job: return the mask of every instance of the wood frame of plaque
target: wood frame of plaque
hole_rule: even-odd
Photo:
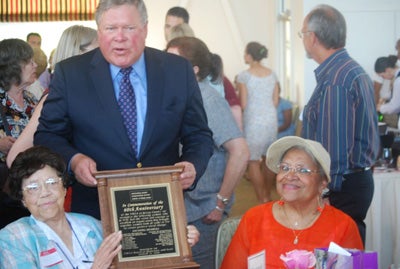
[[[117,230],[121,230],[123,235],[122,249],[114,259],[111,267],[120,269],[129,268],[138,268],[149,269],[158,268],[162,269],[199,268],[198,264],[193,261],[191,249],[187,241],[187,222],[182,189],[179,180],[179,176],[184,168],[180,166],[161,166],[157,167],[103,171],[98,172],[94,175],[98,181],[98,190],[102,225],[104,237]]]

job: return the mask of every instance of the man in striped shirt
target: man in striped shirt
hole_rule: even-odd
[[[304,108],[302,137],[320,142],[331,155],[331,178],[329,200],[332,205],[340,209],[352,217],[357,224],[362,238],[365,244],[365,225],[364,220],[373,197],[374,187],[372,172],[370,168],[375,162],[379,151],[380,144],[375,106],[373,85],[371,79],[361,66],[350,57],[345,48],[346,36],[346,23],[342,14],[333,7],[326,5],[319,5],[306,16],[300,34],[308,57],[313,59],[320,65],[315,71],[317,85],[308,103]]]

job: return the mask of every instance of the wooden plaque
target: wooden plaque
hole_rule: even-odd
[[[179,180],[179,176],[184,167],[170,166],[159,167],[104,171],[98,172],[95,176],[98,181],[98,190],[102,225],[104,237],[115,231],[121,230],[123,235],[122,244],[122,249],[113,261],[111,268],[133,268],[153,269],[158,268],[162,269],[199,268],[199,264],[193,263],[191,249],[187,241],[187,222],[182,190]]]

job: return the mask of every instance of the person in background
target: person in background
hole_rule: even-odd
[[[400,67],[397,65],[398,59],[396,55],[390,55],[387,57],[380,57],[376,60],[374,69],[377,74],[384,79],[391,81],[392,88],[391,90],[392,94],[390,100],[380,99],[377,105],[377,109],[380,113],[384,114],[384,121],[390,126],[394,128],[398,128],[398,122],[399,118],[398,115],[400,112]],[[390,115],[395,116],[393,122],[388,122],[386,118]]]
[[[41,48],[41,45],[42,39],[39,33],[32,32],[28,34],[26,40],[29,45],[33,48],[36,47]]]
[[[295,136],[285,136],[272,144],[267,151],[266,163],[270,170],[277,174],[277,193],[281,196],[280,200],[263,204],[249,209],[243,216],[228,248],[220,269],[248,269],[248,258],[253,255],[258,255],[257,264],[264,264],[264,268],[272,269],[285,268],[284,262],[279,257],[295,249],[309,251],[313,253],[315,248],[328,247],[330,242],[334,242],[345,248],[363,249],[363,245],[355,222],[347,215],[341,211],[323,202],[322,196],[330,181],[330,157],[328,153],[320,143]]]
[[[82,54],[92,50],[98,47],[98,43],[97,34],[96,30],[92,28],[80,25],[73,25],[66,29],[63,33],[59,41],[52,59],[52,65],[55,67],[57,63],[65,59],[69,58],[73,56]]]
[[[259,202],[263,203],[270,200],[270,188],[273,176],[263,172],[263,158],[270,144],[276,140],[278,127],[277,114],[276,108],[278,104],[279,97],[278,82],[277,78],[273,70],[264,66],[261,61],[268,56],[268,51],[266,47],[256,42],[251,42],[247,44],[244,57],[245,62],[250,68],[238,74],[237,79],[237,84],[239,91],[239,96],[243,113],[243,122],[244,134],[250,150],[251,156],[248,165],[248,178],[252,183]]]
[[[43,87],[38,78],[42,75],[42,73],[46,71],[47,65],[47,57],[43,51],[38,47],[34,47],[33,50],[34,54],[33,59],[37,65],[36,72],[36,78],[35,82],[28,86],[26,89],[33,94],[36,98],[39,101],[42,96],[43,92],[45,88]]]
[[[164,28],[164,36],[167,43],[170,39],[171,41],[170,35],[172,28],[177,25],[182,24],[184,23],[189,24],[189,15],[188,11],[184,8],[182,7],[176,6],[169,9],[166,14]]]
[[[277,139],[281,138],[285,136],[291,136],[295,135],[295,126],[293,122],[292,115],[293,117],[293,107],[292,103],[288,100],[279,96],[279,102],[277,108],[278,126],[278,130]],[[280,87],[279,85],[279,92],[281,92]]]
[[[375,103],[378,104],[380,100],[381,99],[390,100],[392,93],[391,88],[391,84],[390,80],[382,78],[382,77],[375,73],[373,75],[373,79],[375,95]],[[395,49],[397,52],[397,66],[400,66],[400,39],[398,39],[395,45]]]
[[[8,168],[5,161],[10,149],[27,125],[35,108],[37,101],[33,94],[26,90],[26,87],[32,84],[36,79],[36,64],[33,59],[33,51],[31,46],[23,40],[17,39],[5,39],[0,42],[0,140],[0,217],[0,228],[18,218],[27,214],[26,210],[21,207],[19,201],[14,201],[8,194],[7,182]]]
[[[232,115],[225,99],[211,86],[207,77],[215,77],[220,73],[214,68],[211,54],[205,43],[194,37],[180,37],[172,40],[167,44],[167,51],[182,56],[191,62],[198,81],[210,129],[213,133],[214,149],[206,170],[200,179],[197,186],[193,191],[185,193],[184,198],[188,222],[198,228],[200,232],[200,242],[192,248],[193,258],[199,264],[202,269],[214,269],[215,240],[218,227],[229,213],[234,200],[234,190],[244,173],[248,160],[249,154],[246,142]]]
[[[4,162],[11,147],[28,123],[38,100],[29,92],[25,88],[35,82],[36,78],[36,69],[37,65],[33,59],[33,50],[25,41],[18,39],[5,39],[0,42],[0,98],[2,114],[0,121],[1,125],[0,134],[0,159]]]
[[[40,75],[38,79],[44,89],[48,89],[49,87],[53,71],[52,61],[55,51],[55,49],[53,49],[50,54],[49,56],[46,70]]]
[[[225,98],[229,104],[231,109],[231,111],[240,130],[243,132],[243,118],[242,111],[240,103],[240,101],[237,94],[236,93],[235,88],[232,83],[229,79],[228,77],[224,76],[223,81],[224,90],[225,94]]]
[[[180,175],[180,182],[183,190],[193,190],[208,164],[213,148],[212,134],[208,126],[199,88],[192,67],[188,61],[181,57],[145,46],[148,20],[146,8],[143,0],[100,0],[95,14],[98,30],[99,47],[87,53],[59,62],[56,66],[49,94],[43,107],[39,121],[39,125],[34,137],[34,144],[46,146],[62,154],[76,180],[73,186],[71,211],[92,215],[99,219],[100,214],[96,179],[94,175],[97,171],[171,165],[183,166],[183,171]]]
[[[351,58],[345,48],[346,42],[346,24],[345,19],[339,11],[330,5],[318,5],[304,19],[300,34],[308,58],[314,59],[319,65],[315,71],[317,85],[303,111],[302,137],[320,142],[330,154],[332,161],[330,174],[331,178],[329,198],[330,204],[341,210],[352,217],[358,226],[361,237],[364,242],[366,229],[364,221],[374,193],[374,184],[371,166],[375,163],[380,147],[380,143],[377,114],[375,108],[373,84],[369,76],[358,63]]]
[[[52,64],[54,66],[59,62],[73,56],[78,55],[98,47],[97,34],[96,30],[89,27],[78,25],[74,25],[64,30],[58,43],[57,48],[54,53]],[[44,94],[39,103],[38,103],[28,124],[11,148],[7,158],[7,165],[10,167],[17,154],[33,146],[33,137],[39,123],[38,120],[40,116],[43,104],[47,97],[48,89],[44,93]]]
[[[223,87],[224,94],[223,95],[227,101],[229,105],[234,118],[240,130],[243,131],[242,112],[239,99],[235,92],[234,86],[232,84],[229,80],[224,74],[223,62],[221,57],[217,54],[213,53],[211,55],[214,68],[217,69],[214,71],[218,74],[220,87]],[[211,86],[213,86],[217,83],[211,83]]]

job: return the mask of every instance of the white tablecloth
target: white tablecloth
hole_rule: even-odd
[[[400,264],[400,171],[384,172],[375,171],[374,176],[375,190],[373,200],[369,210],[365,221],[367,229],[366,232],[366,250],[373,250],[378,252],[379,269],[387,269],[392,264]]]

